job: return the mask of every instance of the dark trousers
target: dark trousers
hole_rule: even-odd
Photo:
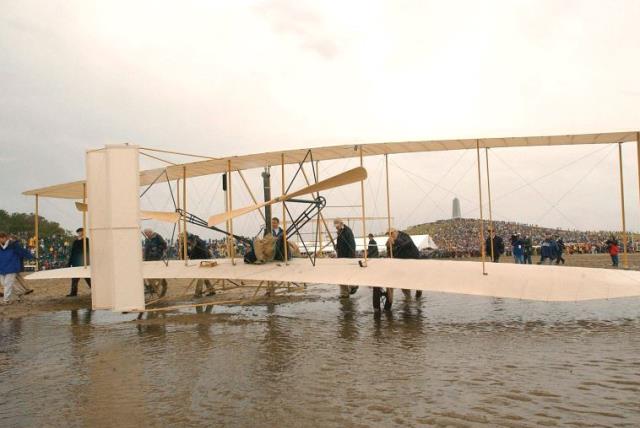
[[[497,263],[499,262],[500,254],[498,253],[494,253],[493,258],[492,262]]]
[[[80,278],[72,278],[71,284],[70,295],[77,295],[78,289],[78,285]],[[91,288],[91,279],[89,278],[85,278],[85,280],[89,288]]]

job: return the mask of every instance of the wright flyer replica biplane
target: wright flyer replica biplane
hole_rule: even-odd
[[[81,211],[91,245],[91,263],[84,266],[34,272],[27,279],[92,278],[92,308],[119,311],[145,311],[144,279],[205,279],[247,281],[271,281],[412,289],[425,291],[548,301],[575,301],[640,296],[640,272],[630,270],[485,263],[480,158],[480,149],[519,147],[594,144],[619,144],[637,142],[640,154],[640,133],[635,131],[591,134],[398,142],[334,146],[208,159],[142,171],[138,170],[140,154],[151,150],[132,145],[111,145],[86,152],[86,180],[51,186],[23,192],[36,198],[36,234],[37,238],[38,197],[73,199]],[[478,244],[483,253],[483,262],[412,259],[379,258],[367,260],[366,251],[360,259],[312,258],[288,258],[287,236],[298,232],[300,227],[312,219],[323,220],[322,209],[326,202],[320,193],[331,188],[359,182],[361,190],[362,228],[358,233],[366,248],[366,232],[364,186],[368,174],[363,166],[363,157],[385,156],[388,224],[391,229],[391,208],[389,204],[388,157],[392,154],[473,149],[477,152],[480,211]],[[275,203],[283,206],[284,261],[279,263],[250,264],[237,262],[231,244],[229,256],[203,269],[201,261],[188,260],[143,261],[141,251],[141,218],[181,224],[185,238],[187,222],[223,232],[233,240],[233,219]],[[242,170],[280,166],[283,175],[281,196],[251,206],[234,209],[231,202],[232,175],[242,176]],[[198,219],[186,210],[186,179],[212,174],[225,174],[228,191],[225,212],[213,215],[207,220]],[[182,186],[183,205],[174,211],[140,211],[140,187],[154,185],[159,179]],[[343,158],[360,158],[360,166],[322,180],[313,173],[314,182],[309,181],[305,170],[318,162]],[[309,186],[298,189],[285,189],[284,165],[297,164]],[[286,205],[297,201],[309,206],[296,220],[287,215]],[[627,246],[624,220],[624,190],[621,189],[624,250]],[[224,232],[215,225],[227,223]]]

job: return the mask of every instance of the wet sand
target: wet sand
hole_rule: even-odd
[[[81,282],[82,298],[65,300],[68,283],[50,283],[37,288],[25,314],[7,312],[0,315],[0,423],[4,426],[329,426],[495,426],[518,427],[541,426],[610,426],[631,427],[640,426],[640,299],[568,303],[549,303],[427,293],[419,300],[398,297],[392,313],[374,314],[369,289],[362,289],[349,300],[338,299],[336,286],[311,286],[275,303],[264,301],[251,305],[214,306],[165,313],[123,314],[89,310],[90,300]],[[184,286],[172,283],[169,290],[180,300]]]

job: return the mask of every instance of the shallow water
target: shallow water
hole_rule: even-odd
[[[278,305],[215,307],[210,311],[148,314],[139,322],[135,316],[78,310],[0,321],[0,425],[5,426],[37,426],[41,425],[102,426],[228,425],[233,426],[479,426],[640,426],[640,299],[574,303],[544,303],[426,293],[421,300],[404,302],[399,294],[392,314],[373,315],[370,291],[362,288],[350,301],[339,301],[336,287],[311,287],[308,300]]]

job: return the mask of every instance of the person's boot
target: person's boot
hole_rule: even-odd
[[[69,294],[66,295],[66,297],[77,297],[77,284],[74,288],[74,286],[71,287]]]

